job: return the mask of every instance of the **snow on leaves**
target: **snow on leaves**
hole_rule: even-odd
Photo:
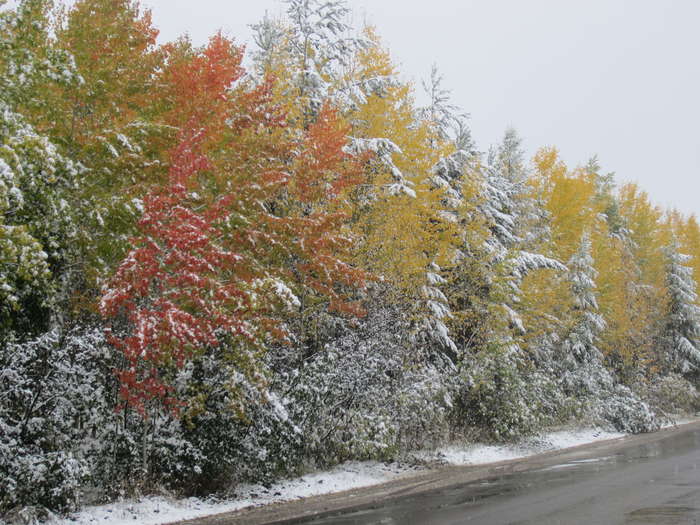
[[[218,240],[224,235],[215,225],[216,216],[208,217],[191,209],[188,203],[187,187],[191,178],[208,167],[208,161],[196,151],[202,135],[185,136],[173,153],[168,186],[147,196],[144,203],[144,212],[139,224],[142,236],[134,241],[136,246],[122,263],[100,303],[101,312],[107,319],[125,315],[131,327],[130,334],[123,337],[114,332],[111,340],[124,354],[130,366],[119,372],[122,398],[139,408],[152,399],[162,399],[174,407],[175,400],[168,395],[171,390],[160,378],[157,367],[173,363],[181,369],[186,360],[206,348],[240,344],[253,346],[256,336],[250,324],[254,317],[251,298],[244,280],[237,278],[237,267],[242,258]],[[251,368],[252,353],[245,350],[239,353],[246,369]]]
[[[46,137],[40,135],[4,102],[0,99],[0,335],[4,325],[11,329],[9,318],[37,303],[46,308],[57,290],[52,275],[52,269],[63,261],[76,235],[76,226],[68,209],[67,201],[79,170],[70,160],[66,159]]]

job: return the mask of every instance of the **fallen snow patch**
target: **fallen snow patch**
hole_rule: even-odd
[[[674,419],[672,416],[671,419],[660,426],[661,430],[662,429],[679,426],[687,424],[698,421],[698,419],[696,418],[678,417],[680,418]]]
[[[452,446],[439,449],[431,452],[423,451],[415,454],[415,458],[426,461],[436,461],[453,465],[478,465],[502,461],[522,458],[549,451],[558,450],[603,440],[622,437],[626,434],[605,431],[598,429],[580,429],[555,432],[543,435],[535,439],[518,444],[497,446],[477,444],[461,446]]]
[[[247,485],[237,487],[235,496],[232,500],[221,501],[192,498],[178,500],[162,496],[146,497],[137,502],[130,500],[86,508],[66,518],[56,518],[49,521],[48,525],[115,525],[124,524],[157,525],[239,510],[244,508],[332,493],[379,484],[416,471],[418,467],[414,467],[395,463],[365,462],[349,462],[328,471],[313,473],[296,479],[280,481],[267,488],[260,485]]]
[[[610,432],[597,429],[579,429],[581,430],[555,432],[547,435],[545,441],[549,442],[552,450],[568,448],[604,440],[619,438],[627,435],[619,432]]]

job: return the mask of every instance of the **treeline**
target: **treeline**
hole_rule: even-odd
[[[413,85],[403,82],[373,27],[356,31],[347,25],[348,9],[342,0],[286,0],[287,16],[253,25],[256,47],[247,50],[219,33],[200,49],[186,38],[160,45],[150,15],[133,0],[77,0],[70,8],[44,0],[23,0],[0,12],[0,510],[8,520],[71,510],[83,504],[165,488],[184,494],[223,493],[243,481],[264,481],[352,459],[392,459],[407,451],[460,439],[511,440],[561,423],[584,422],[636,433],[653,430],[667,416],[698,409],[700,313],[695,278],[700,270],[700,228],[695,218],[660,209],[633,183],[618,188],[594,159],[574,169],[566,166],[554,148],[543,148],[529,161],[514,130],[507,130],[501,143],[482,153],[472,141],[466,116],[452,104],[436,69],[425,83],[428,106],[417,105]]]

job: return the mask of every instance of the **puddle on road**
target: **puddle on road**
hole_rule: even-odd
[[[616,461],[617,458],[614,456],[605,456],[605,457],[577,460],[544,468],[533,471],[534,472],[544,472],[563,469],[570,468],[575,468],[585,464],[592,464],[605,462]]]

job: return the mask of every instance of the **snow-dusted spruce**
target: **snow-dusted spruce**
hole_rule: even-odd
[[[596,271],[593,266],[592,248],[589,234],[584,232],[577,251],[568,262],[567,279],[569,283],[572,300],[568,330],[552,357],[553,368],[564,393],[577,404],[582,404],[584,417],[592,417],[612,424],[617,430],[634,432],[649,431],[658,428],[658,423],[647,405],[626,387],[618,384],[612,374],[603,364],[603,356],[597,345],[598,338],[607,325],[599,312],[596,294]]]
[[[288,31],[283,24],[282,20],[270,17],[266,11],[262,20],[255,24],[251,24],[252,34],[256,47],[252,54],[253,61],[255,66],[255,71],[258,75],[263,76],[275,67],[275,60],[280,54],[285,43],[286,36]]]
[[[528,175],[521,140],[514,129],[508,129],[499,147],[491,149],[488,156],[484,189],[485,199],[480,208],[490,232],[485,244],[491,259],[488,263],[493,274],[494,287],[491,300],[498,304],[503,316],[508,319],[510,331],[501,335],[508,344],[514,344],[513,336],[523,335],[526,330],[519,311],[522,293],[521,288],[523,280],[530,272],[546,269],[564,272],[566,267],[553,258],[531,251],[535,247],[541,246],[549,234],[546,220],[537,202],[529,193],[527,183]]]
[[[420,306],[422,313],[418,328],[412,338],[414,344],[424,347],[445,351],[450,356],[450,360],[454,361],[459,350],[451,337],[446,323],[452,316],[448,299],[440,288],[447,282],[440,274],[441,268],[434,262],[429,265],[426,275],[426,282],[422,289],[422,302]]]
[[[490,234],[485,240],[486,258],[485,265],[493,283],[489,298],[500,308],[500,315],[507,319],[512,333],[504,333],[499,337],[505,337],[504,342],[511,340],[513,335],[522,335],[526,329],[518,312],[522,293],[520,289],[523,280],[529,272],[546,269],[564,272],[566,267],[553,258],[531,251],[535,247],[542,246],[549,234],[546,220],[535,199],[531,197],[527,185],[528,172],[525,163],[521,140],[513,129],[508,129],[499,147],[490,150],[485,167],[485,174],[483,186],[483,201],[479,207]]]
[[[697,379],[700,368],[700,351],[698,347],[698,338],[700,338],[700,309],[697,305],[696,281],[691,267],[687,266],[690,257],[679,252],[679,243],[675,242],[665,248],[664,253],[666,260],[666,282],[668,293],[668,303],[663,332],[659,341],[661,361],[669,371],[679,373],[689,378]]]
[[[552,269],[565,272],[565,267],[557,261],[526,249],[541,244],[549,234],[545,217],[538,202],[530,195],[527,181],[528,175],[521,140],[514,129],[508,129],[500,145],[489,152],[486,166],[485,197],[481,210],[487,219],[492,235],[488,242],[496,261],[510,259],[511,274],[516,281],[511,283],[516,291],[527,272],[538,269]]]
[[[435,127],[440,138],[444,140],[458,138],[456,142],[458,149],[471,150],[472,145],[470,138],[469,129],[465,126],[468,115],[462,111],[459,107],[451,102],[451,91],[443,87],[443,78],[435,64],[433,64],[429,79],[421,81],[423,88],[429,99],[428,105],[419,109],[418,117],[432,123]]]
[[[439,139],[451,145],[453,150],[450,154],[439,159],[429,174],[429,180],[434,190],[441,194],[440,206],[437,215],[448,224],[456,224],[460,222],[460,211],[465,202],[463,187],[477,160],[477,155],[474,150],[469,128],[466,121],[468,116],[455,105],[451,103],[451,92],[442,86],[443,79],[436,67],[432,66],[430,80],[422,82],[424,89],[429,98],[428,106],[418,109],[417,117],[430,125]],[[414,340],[415,344],[441,351],[451,367],[456,365],[460,351],[449,330],[448,323],[453,316],[450,307],[450,301],[443,291],[447,281],[443,275],[444,271],[435,261],[430,261],[425,276],[425,282],[421,288],[422,302],[420,306],[422,310],[421,318]],[[431,138],[431,148],[437,148],[436,138]],[[456,250],[453,257],[458,260],[462,252]]]
[[[453,221],[458,220],[456,212],[463,204],[463,186],[466,178],[471,176],[470,170],[474,171],[479,160],[479,154],[476,150],[468,123],[469,116],[451,102],[451,92],[443,87],[443,79],[434,64],[431,70],[431,75],[428,81],[423,80],[423,88],[429,98],[428,105],[418,110],[418,117],[432,124],[437,133],[438,137],[454,145],[454,151],[442,158],[433,166],[431,182],[438,188],[444,191],[444,204],[446,208],[444,212],[450,214]]]
[[[460,375],[463,385],[460,395],[460,413],[466,423],[475,425],[495,439],[507,439],[534,432],[540,427],[557,421],[565,404],[564,394],[550,374],[535,367],[530,346],[525,345],[526,328],[521,317],[522,282],[528,273],[544,269],[551,269],[561,273],[566,271],[566,267],[554,259],[532,251],[547,240],[548,234],[545,217],[532,197],[527,186],[528,173],[520,140],[514,130],[508,130],[501,144],[490,151],[481,178],[481,199],[477,208],[487,233],[464,246],[460,267],[456,275],[462,289],[453,296],[459,300],[462,319],[470,320],[463,330],[464,357],[460,367]]]
[[[422,86],[428,98],[428,103],[425,107],[419,108],[417,117],[431,123],[440,139],[450,142],[454,145],[454,152],[445,158],[440,160],[433,169],[436,176],[445,179],[441,182],[436,181],[439,187],[446,182],[453,182],[462,178],[467,167],[474,164],[478,157],[468,123],[469,115],[451,101],[451,91],[443,87],[444,78],[439,72],[437,66],[433,65],[431,69],[430,79],[422,81]]]
[[[339,78],[339,69],[347,65],[354,52],[365,44],[362,39],[348,36],[351,28],[347,21],[350,11],[345,0],[285,0],[288,5],[287,14],[291,24],[288,41],[296,66],[294,70],[298,76],[296,82],[299,97],[308,104],[311,115],[315,114],[329,97],[333,90],[333,80]]]
[[[565,392],[569,395],[580,398],[599,395],[599,391],[612,388],[613,379],[602,363],[603,357],[596,344],[599,335],[607,325],[598,311],[598,305],[595,292],[596,288],[595,280],[597,273],[593,267],[592,249],[589,235],[584,233],[577,251],[568,262],[567,280],[569,281],[572,299],[570,328],[554,357],[554,361],[561,371],[560,380]]]

